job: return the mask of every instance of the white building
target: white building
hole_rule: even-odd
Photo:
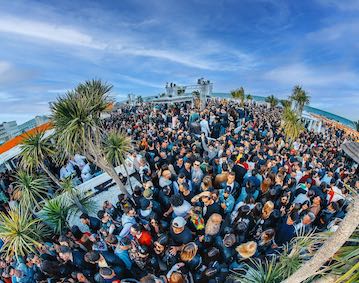
[[[17,136],[27,131],[45,123],[49,121],[49,118],[46,116],[36,116],[36,117],[19,125],[15,122],[17,121],[3,122],[0,126],[0,144],[1,144],[12,138]]]

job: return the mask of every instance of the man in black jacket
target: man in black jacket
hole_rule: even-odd
[[[91,251],[87,253],[86,253],[84,257],[85,261],[94,265],[98,265],[98,267],[108,267],[112,268],[117,275],[121,277],[124,273],[126,269],[124,262],[112,252],[104,251],[100,253],[101,252],[95,251]]]
[[[97,269],[95,265],[90,263],[86,262],[84,258],[85,253],[81,251],[75,251],[71,250],[71,248],[67,246],[60,246],[59,255],[59,256],[63,261],[71,264],[73,268],[73,271],[79,271],[86,275],[87,276],[93,276]]]
[[[84,225],[88,226],[91,233],[93,234],[97,233],[98,229],[99,231],[101,227],[101,222],[98,218],[92,217],[84,213],[80,216],[81,221]]]

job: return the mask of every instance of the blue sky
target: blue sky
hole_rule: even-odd
[[[48,113],[48,102],[85,79],[99,78],[114,85],[113,95],[120,99],[130,93],[150,95],[161,93],[166,82],[173,81],[179,84],[192,84],[200,77],[209,78],[214,84],[214,91],[224,93],[242,85],[249,94],[265,96],[272,94],[284,98],[289,95],[293,86],[299,84],[312,95],[310,105],[354,120],[359,118],[359,0],[318,0],[284,1],[277,0],[187,1],[156,0],[86,1],[10,1],[0,0],[0,121],[15,120],[22,122],[36,115]]]

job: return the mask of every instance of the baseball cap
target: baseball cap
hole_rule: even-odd
[[[186,224],[186,220],[182,217],[177,217],[173,219],[172,224],[173,227],[180,228],[184,227]]]

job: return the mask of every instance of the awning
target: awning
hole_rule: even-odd
[[[345,142],[341,145],[341,149],[350,157],[357,163],[359,164],[359,142],[349,141],[351,142]]]

